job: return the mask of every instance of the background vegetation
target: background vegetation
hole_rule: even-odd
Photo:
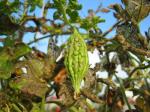
[[[139,25],[141,21],[149,15],[150,9],[150,0],[122,0],[123,5],[119,4],[110,4],[110,6],[106,8],[102,8],[100,4],[96,11],[90,9],[88,12],[88,16],[84,18],[80,17],[78,12],[82,9],[82,5],[76,0],[48,0],[44,2],[41,0],[0,0],[0,77],[0,112],[44,112],[49,110],[50,112],[54,111],[75,112],[122,112],[123,110],[127,112],[150,112],[150,67],[150,29],[143,35],[141,34]],[[72,26],[76,28],[80,33],[80,34],[85,41],[89,52],[95,49],[99,50],[100,63],[97,63],[94,68],[89,68],[82,85],[81,91],[77,98],[74,97],[74,89],[71,81],[64,64],[64,51],[67,44],[65,43],[58,47],[58,36],[70,36],[73,32]],[[118,21],[104,33],[98,26],[98,24],[106,21],[102,18],[97,16],[98,12],[108,13],[113,10],[114,16]],[[31,46],[32,44],[48,37],[48,45],[47,52],[45,53]],[[116,66],[121,65],[122,69],[127,73],[128,77],[123,79],[116,75]],[[25,36],[23,36],[29,32],[35,33],[34,39],[28,43],[23,42]],[[99,71],[106,71],[108,74],[108,79],[100,78],[95,74]],[[42,10],[42,17],[38,17],[33,14],[37,7]],[[106,36],[115,29],[116,31],[116,35],[110,38]],[[132,98],[126,97],[126,91],[130,91],[134,94]],[[37,32],[39,32],[44,35],[40,38],[36,38]],[[100,95],[99,94],[104,86],[105,86],[104,94]],[[53,13],[53,20],[48,17],[49,13]],[[63,54],[62,59],[58,58],[60,54]],[[55,12],[50,12],[51,8]],[[53,106],[54,103],[58,105]],[[127,106],[126,110],[123,109]]]

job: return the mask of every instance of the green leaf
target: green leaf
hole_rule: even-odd
[[[5,79],[7,79],[11,77],[11,73],[13,68],[13,64],[9,61],[1,61],[0,64],[0,78]]]
[[[13,59],[17,59],[22,56],[30,52],[31,50],[31,48],[27,45],[22,43],[22,44],[17,45],[14,51],[14,55],[10,58]]]
[[[68,0],[60,0],[63,5],[66,5],[67,1]]]
[[[82,20],[80,24],[81,24],[81,28],[83,28],[87,30],[91,29],[92,28],[97,28],[97,25],[100,23],[105,22],[105,20],[99,17],[92,17],[94,18],[89,18],[91,19],[87,18]]]
[[[73,11],[69,9],[66,10],[66,11],[70,18],[71,22],[76,22],[76,21],[79,17],[79,15],[77,11]]]
[[[83,28],[87,30],[89,30],[92,26],[90,22],[91,21],[87,19],[83,19],[81,23],[81,28]]]
[[[117,41],[112,41],[112,43],[106,44],[105,47],[107,52],[111,52],[117,49],[120,45]]]
[[[3,47],[0,47],[0,53],[3,49]]]
[[[9,86],[13,89],[19,89],[19,90],[24,86],[26,85],[27,81],[27,79],[22,79],[22,80],[17,82],[16,80],[16,82],[12,80],[9,82]]]
[[[62,4],[64,5],[65,4],[64,0],[53,0],[54,4],[54,6],[57,10],[61,12],[61,8],[60,1],[61,3]]]
[[[20,2],[19,0],[14,0],[14,2],[10,2],[9,5],[9,6],[11,10],[11,12],[17,12],[19,8],[21,3]]]
[[[41,112],[41,110],[39,106],[39,104],[33,103],[33,106],[31,112]]]
[[[15,42],[12,38],[8,37],[6,39],[5,37],[4,46],[7,47],[13,47],[15,43]]]
[[[33,1],[29,0],[28,1],[28,3],[30,7],[30,12],[32,12],[37,8],[35,7],[39,7],[42,8],[43,4],[43,0],[31,0]]]
[[[30,60],[28,61],[30,70],[31,70],[32,74],[33,75],[37,77],[41,77],[43,75],[44,61],[42,61],[35,59]]]
[[[61,12],[55,11],[53,15],[53,19],[55,20],[60,18],[61,14],[59,13]]]
[[[105,19],[100,19],[102,18],[95,16],[97,17],[93,17],[92,20],[93,25],[95,25],[99,23],[105,22]]]
[[[20,6],[21,5],[19,0],[15,0],[12,2],[7,1],[7,2],[4,0],[5,1],[0,1],[0,13],[5,13],[5,15],[11,15],[9,14],[14,13],[18,11]]]
[[[13,102],[12,107],[13,109],[11,110],[14,110],[16,112],[22,112],[20,108],[15,104]]]
[[[11,61],[9,61],[9,54],[7,54],[7,53],[4,49],[0,54],[0,78],[5,79],[6,79],[10,78],[12,69],[13,69],[13,65]]]
[[[34,0],[36,1],[35,5],[36,3],[38,7],[42,8],[43,4],[43,0]]]
[[[36,7],[35,6],[31,6],[30,11],[31,12],[33,12],[34,11]]]
[[[75,0],[70,0],[68,6],[70,9],[79,10],[83,9],[82,8],[82,5],[77,3],[79,2]]]
[[[3,47],[0,53],[0,78],[5,79],[7,79],[11,77],[11,73],[13,69],[14,63],[15,65],[14,60],[15,60],[31,51],[31,50],[27,45],[22,43],[23,44],[19,44],[15,46],[10,42],[14,42],[12,40],[8,38],[8,40],[7,38],[4,45],[5,45],[4,49]]]

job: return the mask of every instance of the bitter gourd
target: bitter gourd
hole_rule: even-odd
[[[72,84],[76,94],[79,94],[80,92],[80,88],[81,82],[85,76],[88,69],[89,64],[88,57],[87,47],[85,42],[81,35],[80,35],[76,29],[74,29],[74,32],[70,37],[67,44],[65,56],[65,65],[69,74]]]

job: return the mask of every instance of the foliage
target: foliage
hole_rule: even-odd
[[[101,3],[95,12],[92,8],[88,10],[88,16],[82,18],[79,13],[83,6],[76,0],[46,0],[45,2],[42,0],[0,0],[0,112],[43,112],[48,111],[47,105],[51,106],[49,111],[80,112],[122,112],[125,106],[129,107],[124,111],[148,112],[150,109],[150,34],[150,28],[145,32],[145,36],[141,34],[139,23],[149,15],[150,9],[150,0],[121,0],[123,4],[110,4],[110,6],[106,8],[102,8]],[[106,21],[101,17],[97,16],[98,13],[108,13],[112,12],[117,21],[112,27],[105,32],[102,32],[99,24]],[[87,52],[93,52],[94,49],[97,49],[99,53],[100,61],[94,68],[90,68],[88,61],[88,56]],[[45,53],[35,48],[33,44],[46,38],[48,39],[48,45],[47,52]],[[127,74],[127,78],[122,78],[117,75],[117,66],[121,66],[122,70]],[[58,37],[66,36],[64,37],[70,36],[66,43],[62,43],[59,47],[57,41]],[[28,33],[32,33],[36,36],[28,38],[34,38],[28,43],[23,41]],[[108,78],[99,78],[96,74],[100,73],[104,71],[108,73]],[[116,35],[111,38],[107,38],[107,35],[112,31],[116,28]],[[133,93],[132,99],[125,94],[129,91]],[[38,9],[42,12],[41,16],[36,16]],[[38,33],[42,34],[44,37],[37,38]],[[48,17],[51,12],[54,17]],[[102,91],[105,87],[103,94],[99,95]],[[61,59],[60,59],[59,55],[63,55]],[[85,33],[80,32],[84,29]],[[54,108],[52,104],[56,104]],[[135,107],[133,111],[132,105]]]

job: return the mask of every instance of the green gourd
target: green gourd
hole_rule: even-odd
[[[80,92],[80,88],[81,82],[85,76],[87,72],[89,64],[88,57],[87,47],[85,42],[84,41],[84,40],[81,35],[80,35],[76,29],[74,29],[74,32],[70,37],[67,44],[65,56],[65,65],[69,74],[72,84],[76,94],[79,94]]]

